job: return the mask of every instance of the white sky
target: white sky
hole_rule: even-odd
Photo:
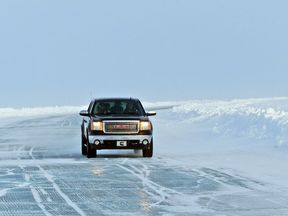
[[[143,1],[127,0],[88,1],[58,0],[41,1],[35,0],[10,0],[0,2],[0,107],[15,106],[68,105],[79,105],[88,103],[91,97],[116,96],[132,96],[148,101],[220,98],[270,97],[277,96],[287,96],[288,88],[288,41],[287,14],[288,1],[243,0],[239,1],[221,0],[205,0],[201,1],[191,0],[147,0]]]

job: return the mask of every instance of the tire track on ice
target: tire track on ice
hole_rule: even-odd
[[[150,172],[148,168],[145,164],[141,164],[143,168],[142,169],[130,164],[126,164],[126,166],[124,166],[127,160],[125,160],[120,164],[116,164],[118,167],[130,173],[134,176],[141,180],[144,190],[145,194],[146,193],[152,197],[157,201],[153,203],[152,202],[151,206],[156,206],[160,204],[169,198],[170,195],[173,194],[181,195],[182,193],[179,192],[170,188],[169,188],[162,186],[155,182],[149,179]]]
[[[86,216],[86,215],[80,207],[75,203],[64,193],[56,182],[55,183],[54,176],[50,175],[42,166],[38,165],[35,167],[37,167],[48,181],[49,182],[50,182],[57,193],[64,199],[67,204],[71,207],[81,216]],[[29,156],[33,159],[31,160],[36,160],[33,154],[34,147],[30,149],[29,154]]]
[[[19,188],[22,188],[28,185],[24,183],[20,183],[14,187],[5,188],[0,190],[0,197],[2,197],[7,196],[5,195],[9,192],[8,191]],[[6,169],[8,170],[4,171],[5,173],[0,175],[0,177],[11,176],[15,175],[14,174],[14,172],[12,172],[16,169]],[[22,145],[19,149],[19,151],[25,147],[23,146]],[[13,150],[16,151],[18,154],[18,150]],[[3,181],[0,182],[3,183]],[[18,183],[17,181],[16,183]]]
[[[43,201],[39,193],[33,185],[31,184],[30,179],[30,175],[26,173],[25,168],[25,166],[20,164],[19,167],[25,174],[24,173],[24,178],[26,183],[29,187],[33,197],[37,205],[42,211],[46,216],[52,216],[52,214],[51,214],[47,211],[45,205],[44,207]],[[17,160],[20,161],[21,159],[20,152],[21,152],[25,149],[25,145],[19,147],[17,151],[18,155],[17,156]]]

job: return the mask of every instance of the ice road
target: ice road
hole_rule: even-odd
[[[200,101],[157,103],[146,103],[147,107],[158,109],[158,114],[154,119],[155,153],[152,159],[142,158],[140,152],[121,150],[100,151],[98,158],[87,159],[80,154],[80,118],[77,114],[81,107],[69,108],[65,107],[28,109],[0,109],[0,215],[6,216],[16,215],[23,216],[30,215],[45,216],[58,215],[124,215],[157,215],[170,216],[174,215],[213,216],[288,216],[288,168],[288,146],[288,98],[276,98],[274,99],[257,99],[225,101]]]

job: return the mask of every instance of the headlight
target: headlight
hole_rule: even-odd
[[[142,121],[144,122],[140,122],[140,129],[141,131],[150,130],[152,129],[151,122],[147,121]]]
[[[94,131],[102,131],[103,129],[102,122],[92,122],[91,125],[91,130]]]

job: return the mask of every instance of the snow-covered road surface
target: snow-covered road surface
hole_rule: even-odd
[[[285,141],[285,128],[286,108],[280,107],[284,118],[274,109],[281,121],[269,123],[269,115],[266,120],[257,113],[253,119],[252,114],[239,111],[243,106],[232,105],[235,113],[221,114],[225,106],[221,104],[222,109],[218,109],[218,116],[208,104],[202,104],[205,108],[200,108],[199,102],[193,105],[159,104],[155,107],[166,107],[171,109],[159,111],[154,123],[155,129],[155,155],[152,159],[142,158],[140,152],[128,151],[100,151],[98,158],[87,159],[80,154],[80,119],[76,114],[60,115],[41,113],[41,116],[25,115],[14,118],[2,118],[0,125],[0,216],[53,215],[161,215],[168,216],[172,215],[215,216],[288,216],[288,193],[287,173],[288,152],[284,145]],[[266,137],[259,138],[264,129],[262,124],[274,129],[274,138],[272,132]],[[245,129],[239,131],[240,137],[235,136],[235,131],[240,129],[235,120]],[[253,125],[254,139],[249,129],[248,125]],[[261,113],[265,116],[265,107],[261,107]],[[210,115],[205,118],[203,112]],[[247,115],[251,121],[246,122]],[[183,108],[186,112],[179,112]]]

